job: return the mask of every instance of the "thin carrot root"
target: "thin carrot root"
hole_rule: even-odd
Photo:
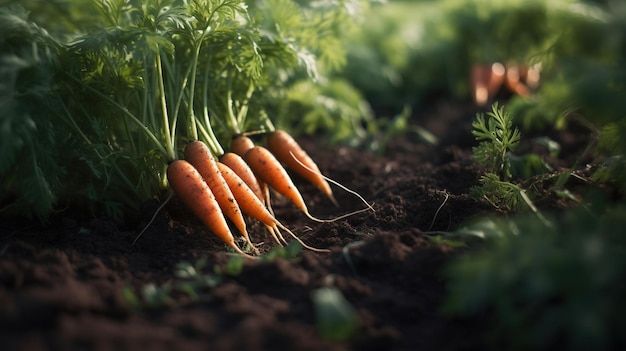
[[[139,239],[148,228],[154,221],[156,219],[157,215],[173,197],[174,193],[172,192],[171,191],[166,199],[157,209],[150,220],[135,238],[130,246],[134,246]]]
[[[332,219],[320,219],[313,216],[307,211],[304,211],[305,215],[310,219],[317,222],[325,223],[334,222],[360,213],[365,212],[370,210],[374,212],[375,211],[372,205],[367,202],[361,195],[338,182],[326,176],[315,170],[310,168],[301,162],[290,152],[291,155],[294,159],[297,162],[304,168],[311,172],[315,173],[329,182],[339,187],[343,190],[355,196],[361,200],[367,207],[363,209],[355,211],[336,217]],[[331,200],[335,200],[333,196]]]
[[[330,250],[326,249],[321,249],[310,246],[305,243],[296,235],[290,230],[283,225],[277,221],[276,226],[279,227],[284,230],[289,234],[304,247],[312,251],[319,252],[323,252],[327,253],[331,252]]]
[[[228,246],[235,250],[237,253],[247,258],[257,260],[255,259],[259,259],[257,257],[253,256],[242,251],[237,245],[233,243],[232,245],[230,244],[228,244]]]
[[[272,226],[266,225],[267,230],[268,230],[274,239],[277,243],[279,245],[282,247],[284,247],[283,242],[286,243],[285,239],[284,239],[280,233],[276,230],[274,230],[278,228],[273,228]],[[277,235],[277,232],[280,236],[280,239],[282,239],[282,242]]]
[[[272,216],[273,217],[275,217],[275,214],[271,204],[271,196],[270,191],[268,186],[266,185],[263,189],[263,193],[265,200],[265,205],[267,209]]]
[[[357,197],[367,206],[369,210],[375,212],[374,208],[359,194],[355,191],[348,188],[342,184],[324,175],[320,172],[315,171],[315,170],[310,168],[304,164],[299,160],[290,152],[291,155],[294,159],[297,162],[304,168],[313,173],[315,173],[327,181],[337,186],[343,190]],[[338,204],[332,195],[331,199],[338,207]]]
[[[254,244],[249,237],[250,236],[246,236],[242,235],[242,237],[246,242],[248,247],[252,250],[254,254],[259,254],[260,252],[258,248]]]
[[[284,244],[286,245],[288,244],[287,242],[280,231],[277,225],[272,229],[274,229],[277,235]],[[279,222],[276,220],[275,218],[275,222]]]
[[[323,223],[331,223],[339,220],[344,219],[357,214],[365,212],[370,211],[370,208],[364,208],[359,210],[358,210],[344,214],[340,216],[329,219],[321,219],[313,216],[307,211],[308,212],[303,212],[307,217],[308,218],[316,222]]]

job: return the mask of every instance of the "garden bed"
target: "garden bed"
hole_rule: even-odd
[[[0,240],[0,342],[5,350],[71,349],[76,350],[135,350],[139,349],[208,350],[441,350],[484,349],[486,325],[481,318],[449,318],[440,313],[446,294],[445,265],[472,247],[449,245],[435,233],[452,231],[473,218],[495,211],[489,204],[469,196],[469,190],[484,172],[472,158],[471,124],[476,112],[475,107],[444,102],[410,119],[436,134],[441,143],[431,146],[410,133],[394,139],[381,155],[355,148],[326,145],[307,137],[300,139],[323,172],[361,194],[376,210],[331,223],[313,223],[283,198],[274,196],[276,216],[311,246],[330,249],[332,253],[318,253],[304,250],[294,258],[279,258],[269,261],[245,261],[241,271],[230,272],[228,266],[232,256],[219,241],[174,198],[133,246],[134,239],[156,211],[159,200],[144,203],[140,215],[124,225],[102,218],[91,218],[72,209],[55,213],[46,225],[15,218],[3,221]],[[336,287],[357,312],[358,330],[348,341],[333,341],[322,338],[316,328],[316,318],[312,296],[314,290],[324,286]],[[143,300],[141,291],[152,283],[157,290],[178,285],[183,280],[175,271],[181,262],[195,263],[205,256],[207,261],[201,273],[221,280],[198,290],[197,297],[175,289],[153,304]],[[353,195],[337,190],[338,209],[311,186],[296,178],[313,215],[327,219],[364,206]],[[564,150],[558,158],[544,157],[557,169],[569,168],[583,152],[589,137],[583,129],[551,134]],[[249,221],[250,233],[262,252],[269,251],[276,245],[261,225]],[[537,204],[546,211],[571,205],[549,197],[537,198]]]

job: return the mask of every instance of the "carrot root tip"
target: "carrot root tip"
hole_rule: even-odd
[[[276,242],[279,246],[284,247],[283,243],[281,242],[276,234],[277,228],[269,226],[266,226],[267,229],[270,233]],[[284,237],[283,240],[284,242]]]
[[[330,253],[331,251],[327,249],[321,249],[310,246],[306,244],[296,235],[290,230],[281,224],[277,224],[277,226],[281,226],[279,227],[284,230],[289,234],[305,248],[315,252],[319,252]]]
[[[367,206],[370,211],[375,211],[371,204],[370,204],[359,194],[355,191],[348,188],[342,184],[326,176],[321,173],[314,170],[304,164],[290,151],[291,157],[304,168],[310,172],[316,174],[320,176],[327,181],[337,186],[348,193],[352,194],[358,198]],[[339,206],[332,193],[327,195],[335,205]]]
[[[369,207],[347,213],[337,217],[330,219],[322,219],[315,217],[308,212],[304,212],[305,215],[310,219],[316,222],[323,223],[330,223],[361,213],[365,212],[370,211]]]
[[[258,258],[256,257],[255,257],[242,251],[237,245],[233,243],[232,245],[228,245],[232,248],[239,254],[247,258],[256,260]]]
[[[173,198],[174,194],[173,192],[170,192],[168,196],[164,202],[160,205],[159,206],[148,223],[145,226],[135,238],[130,246],[134,246],[139,239],[148,228],[154,221],[159,212],[163,209],[168,202]]]

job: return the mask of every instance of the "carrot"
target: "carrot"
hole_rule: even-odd
[[[319,222],[332,222],[360,212],[371,210],[373,208],[368,204],[367,208],[330,219],[320,219],[311,215],[301,195],[288,174],[281,164],[269,150],[261,146],[255,146],[247,152],[244,158],[254,173],[256,177],[267,184],[279,193],[286,197],[291,201],[310,219]]]
[[[482,106],[486,104],[489,99],[489,94],[488,87],[490,76],[490,70],[488,66],[480,63],[476,63],[471,66],[470,72],[470,81],[473,98],[477,105]]]
[[[503,84],[505,79],[506,74],[506,70],[503,64],[498,62],[496,62],[491,65],[490,71],[491,70],[488,86],[488,91],[490,99],[496,96]]]
[[[309,212],[302,197],[288,174],[281,164],[269,150],[261,146],[255,146],[246,152],[244,159],[250,167],[257,178],[261,181],[266,183],[278,192],[286,197],[291,201],[306,214]]]
[[[321,172],[316,164],[311,158],[291,136],[286,132],[282,130],[277,130],[267,135],[267,147],[277,159],[290,169],[307,180],[319,189],[336,205],[338,205],[333,195],[331,187],[324,177],[321,176]]]
[[[240,254],[250,258],[255,258],[245,253],[235,244],[234,239],[223,214],[213,194],[205,181],[195,167],[185,160],[175,160],[167,167],[167,177],[170,185],[180,199],[214,234],[230,247]]]
[[[230,148],[232,152],[242,157],[243,158],[247,152],[249,150],[255,146],[254,142],[245,134],[236,134],[232,136]],[[270,193],[268,187],[266,183],[258,179],[257,176],[257,181],[261,190],[263,201],[273,215],[273,211],[271,207],[270,197]]]
[[[305,247],[314,251],[329,251],[311,247],[302,242],[298,237],[278,221],[267,209],[262,202],[239,176],[229,167],[221,162],[217,162],[217,164],[232,191],[232,192],[240,206],[242,212],[264,224],[277,243],[282,246],[282,244],[278,237],[279,235],[282,242],[286,242],[280,233],[279,228],[285,230]]]
[[[243,157],[247,151],[255,146],[254,142],[247,136],[243,134],[236,134],[232,137],[230,147],[230,151]]]
[[[220,157],[220,162],[227,166],[239,176],[247,185],[251,189],[261,202],[265,203],[263,192],[256,177],[248,165],[243,159],[242,157],[235,153],[231,152],[227,152]]]
[[[530,91],[528,87],[520,80],[520,70],[518,65],[514,63],[509,63],[507,66],[505,84],[510,91],[514,93],[523,97],[526,97],[530,95]]]
[[[221,173],[211,152],[207,145],[200,141],[194,141],[187,144],[184,151],[185,159],[196,168],[207,184],[212,192],[224,215],[232,221],[235,226],[242,234],[252,249],[256,251],[256,247],[252,243],[247,232],[246,225],[238,204]]]
[[[520,66],[520,80],[526,84],[529,88],[533,89],[537,88],[539,83],[540,77],[540,70],[542,64],[538,63],[531,66],[525,65]]]
[[[231,169],[223,163],[217,162],[218,166],[241,207],[242,212],[264,224],[268,229],[276,241],[282,246],[281,242],[276,235],[277,233],[283,242],[287,243],[280,233],[279,228],[285,230],[305,247],[311,250],[316,251],[328,252],[328,250],[314,248],[305,244],[292,232],[278,221],[268,210],[242,179]]]

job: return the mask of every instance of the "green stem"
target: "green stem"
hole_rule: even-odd
[[[65,103],[61,102],[66,118],[64,118],[69,125],[76,131],[85,142],[85,143],[91,147],[93,147],[93,143],[89,138],[82,130],[70,113]],[[131,191],[138,189],[138,186],[133,185],[129,178],[127,176],[125,172],[121,169],[117,163],[110,163],[111,167],[116,173],[119,177],[126,185]],[[106,156],[102,155],[98,149],[94,147],[93,150],[96,155],[102,160],[106,159]],[[84,109],[82,105],[78,106],[84,113],[88,113]],[[110,143],[108,146],[111,152],[114,152],[113,148]]]
[[[227,93],[226,97],[227,111],[227,116],[229,119],[231,126],[232,131],[233,129],[234,134],[240,134],[241,130],[237,120],[237,118],[234,113],[233,107],[232,92],[232,79],[229,75],[229,80]]]
[[[194,44],[195,48],[194,54],[191,65],[191,81],[189,95],[189,100],[188,107],[189,113],[188,117],[192,136],[193,140],[198,140],[198,134],[196,124],[196,119],[194,115],[194,99],[195,89],[196,75],[198,63],[198,59],[202,43],[207,32],[208,32],[209,28],[206,28],[202,33],[199,39],[195,40]]]
[[[197,126],[201,134],[207,145],[214,155],[218,157],[224,154],[224,150],[221,146],[217,141],[213,132],[211,128],[205,128],[203,124],[198,120]]]
[[[161,143],[155,135],[133,114],[124,107],[120,105],[113,99],[90,86],[86,85],[82,85],[99,96],[111,104],[116,107],[134,123],[149,139],[153,141],[155,147],[164,155],[168,156],[168,151]],[[72,79],[80,83],[82,82],[71,75],[67,75]]]
[[[173,112],[173,115],[171,119],[171,125],[170,138],[175,141],[176,135],[176,129],[178,118],[178,114],[180,110],[182,102],[184,97],[185,89],[187,86],[191,69],[189,65],[183,77],[182,82],[180,85],[180,89]],[[173,66],[169,63],[168,59],[163,62],[167,73],[168,72],[173,72],[174,70]],[[169,81],[175,82],[171,85],[177,84],[172,74]],[[171,94],[174,95],[173,89]]]
[[[165,145],[166,154],[168,161],[176,159],[176,155],[174,147],[174,137],[170,133],[170,122],[168,116],[167,106],[167,102],[165,96],[165,90],[163,78],[163,72],[161,59],[159,51],[156,56],[156,60],[158,79],[159,88],[163,122],[164,133],[165,137]]]
[[[276,131],[276,128],[271,120],[268,116],[266,112],[264,110],[259,113],[259,118],[261,118],[263,123],[268,129],[271,132]]]
[[[528,207],[546,227],[552,227],[552,223],[544,217],[542,213],[538,210],[532,201],[527,195],[526,190],[517,185],[507,181],[498,181],[497,183],[501,186],[510,188],[517,192],[521,198],[525,203]]]
[[[247,115],[249,107],[249,101],[253,93],[255,88],[254,84],[251,80],[248,89],[246,93],[245,99],[242,103],[236,118],[239,127],[244,125],[244,121]]]
[[[206,127],[201,124],[203,123],[198,123],[198,127],[200,128],[207,143],[212,150],[216,156],[221,156],[224,152],[224,151],[216,137],[212,128],[210,120],[208,102],[209,69],[208,64],[206,70],[205,68],[203,91],[203,115]]]

